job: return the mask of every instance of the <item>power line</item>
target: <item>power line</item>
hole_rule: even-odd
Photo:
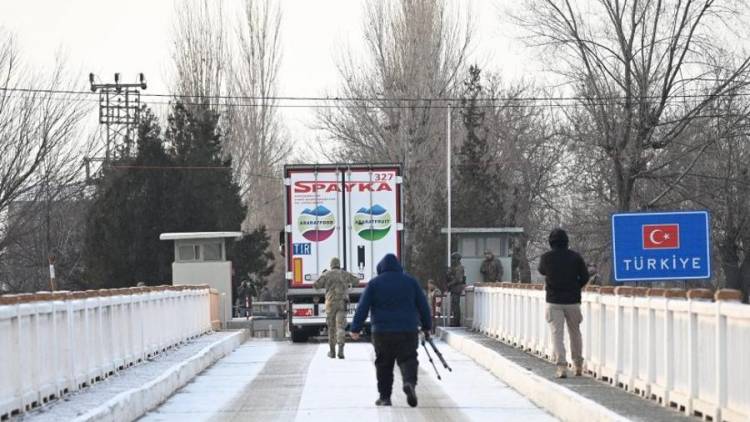
[[[393,108],[448,108],[447,104],[439,103],[458,103],[467,99],[452,97],[394,97],[298,96],[261,96],[219,95],[209,97],[207,101],[188,102],[182,101],[185,105],[198,105],[240,107],[303,108],[348,108],[347,103],[355,103],[355,107],[384,109]],[[616,105],[627,100],[625,96],[592,97],[578,96],[551,96],[547,97],[533,96],[526,97],[512,96],[508,97],[475,98],[477,107],[501,108],[538,106],[540,104],[525,104],[543,102],[546,107],[564,107],[586,105]],[[93,93],[81,90],[68,90],[0,87],[0,91],[14,93],[61,95],[90,97]],[[692,93],[670,95],[669,99],[701,99],[711,97],[720,98],[742,96],[750,96],[750,92],[724,93],[718,94]],[[203,100],[205,96],[180,94],[152,93],[141,93],[143,98],[165,98],[187,100]],[[374,102],[394,103],[429,103],[431,104],[387,105],[369,105],[356,103],[376,103]],[[635,100],[661,100],[660,96],[635,97]],[[147,103],[170,105],[169,101],[150,101]],[[306,104],[288,104],[288,102],[302,102],[314,102]],[[585,101],[589,104],[578,104]],[[77,100],[87,100],[78,97]],[[559,104],[555,102],[562,102],[567,104]],[[239,100],[243,102],[233,102]]]
[[[195,170],[218,171],[230,171],[234,168],[227,166],[167,166],[145,165],[136,165],[116,164],[109,167],[118,170]],[[279,180],[283,179],[282,177],[256,173],[243,173],[241,175]]]
[[[398,109],[445,109],[450,108],[454,109],[458,107],[439,104],[392,105],[362,104],[267,104],[224,102],[188,102],[180,101],[182,105],[193,106],[224,107],[229,108],[249,108],[264,107],[282,109],[365,109],[377,110]],[[518,104],[477,104],[473,106],[482,109],[516,109],[539,108],[580,108],[594,106],[606,106],[623,104],[618,101],[590,101],[586,103],[554,103],[549,101],[545,104],[536,103]],[[50,99],[59,101],[98,102],[98,100],[91,98],[77,99],[59,97]],[[175,103],[164,101],[142,101],[143,105],[153,106],[157,105],[170,106]]]

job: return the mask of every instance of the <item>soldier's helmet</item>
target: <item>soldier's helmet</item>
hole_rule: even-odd
[[[330,262],[330,268],[333,269],[340,269],[340,262],[339,258],[335,257],[333,257]]]
[[[456,252],[455,252],[451,254],[451,259],[455,261],[461,260],[462,257],[460,253]]]

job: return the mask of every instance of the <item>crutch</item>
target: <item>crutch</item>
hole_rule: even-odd
[[[438,350],[431,337],[427,339],[427,340],[433,349],[439,359],[445,368],[452,372],[452,368],[450,367],[440,351]],[[423,347],[424,345],[424,339],[423,341]],[[430,361],[432,362],[431,358]],[[429,352],[428,355],[429,357]]]
[[[439,381],[442,379],[438,371],[438,369],[433,360],[431,356],[428,348],[426,347],[424,337],[421,341],[421,343],[427,355],[429,362],[431,363],[434,370]]]

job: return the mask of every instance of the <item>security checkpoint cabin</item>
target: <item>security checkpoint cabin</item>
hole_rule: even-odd
[[[242,232],[188,232],[184,233],[164,233],[160,235],[160,240],[170,240],[174,241],[175,258],[172,267],[173,285],[202,284],[207,284],[218,291],[221,296],[221,321],[223,326],[231,317],[232,307],[232,263],[226,259],[226,239],[238,239],[242,236]]]
[[[465,228],[454,227],[450,228],[452,250],[462,254],[462,263],[464,267],[467,285],[482,281],[480,270],[485,250],[490,250],[501,262],[503,269],[502,281],[511,281],[511,269],[510,236],[523,233],[523,228],[517,227],[485,228]],[[448,228],[442,228],[440,233],[448,235]]]

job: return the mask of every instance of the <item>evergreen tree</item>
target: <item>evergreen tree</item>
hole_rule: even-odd
[[[116,287],[131,286],[140,281],[155,284],[169,280],[170,272],[169,260],[172,254],[170,244],[158,240],[168,212],[166,205],[162,200],[169,188],[169,174],[163,170],[151,170],[171,165],[171,161],[164,148],[157,119],[149,109],[144,109],[137,133],[137,151],[120,157],[112,162],[110,167],[105,168],[87,219],[86,236],[86,284],[90,287]]]
[[[170,154],[175,165],[183,170],[175,172],[176,178],[170,197],[173,219],[171,228],[175,231],[229,231],[238,230],[246,214],[246,207],[242,204],[237,184],[233,180],[231,168],[231,158],[225,158],[222,149],[222,135],[218,126],[219,115],[206,107],[196,106],[188,108],[178,102],[174,106],[169,118],[165,138],[166,143],[170,146]]]
[[[131,286],[141,281],[151,284],[165,283],[171,279],[171,263],[174,259],[172,243],[160,241],[159,234],[170,232],[238,231],[247,211],[240,199],[239,188],[232,178],[231,161],[222,157],[222,134],[217,126],[219,115],[205,108],[188,108],[177,102],[169,115],[167,130],[162,134],[156,117],[148,109],[144,109],[136,140],[137,149],[120,158],[105,170],[89,214],[86,237],[86,257],[87,279],[89,287],[110,287]],[[262,277],[267,276],[272,257],[268,251],[268,236],[263,228],[245,236],[230,253],[236,269],[246,273],[255,273]]]
[[[502,170],[498,164],[496,150],[488,141],[488,132],[484,126],[485,113],[479,103],[483,93],[481,82],[480,69],[476,66],[470,66],[468,79],[463,83],[465,87],[461,102],[462,123],[465,131],[465,139],[457,155],[457,175],[453,190],[455,194],[453,219],[456,226],[471,227],[495,227],[504,224],[504,202],[507,185],[502,176]]]
[[[252,232],[245,235],[231,246],[229,250],[229,258],[232,262],[235,275],[234,285],[235,289],[241,281],[247,279],[251,281],[256,292],[260,293],[267,283],[266,277],[270,275],[274,269],[274,258],[273,253],[269,250],[270,240],[265,226],[260,226]]]

